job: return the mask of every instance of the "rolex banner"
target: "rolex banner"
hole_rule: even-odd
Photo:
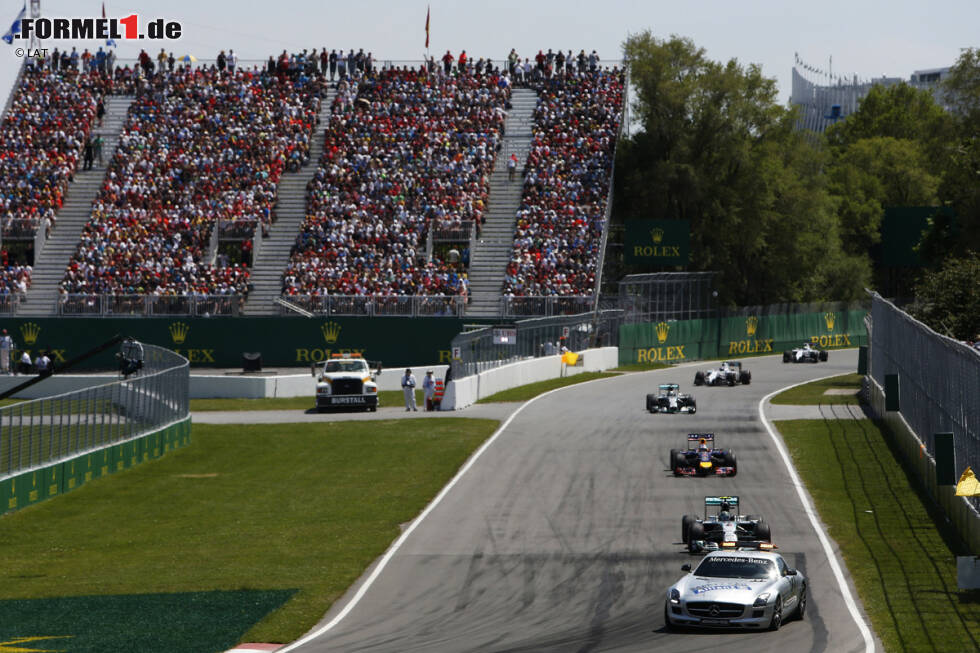
[[[652,323],[627,324],[620,327],[619,364],[642,364],[682,362],[689,359],[738,358],[746,356],[779,354],[807,342],[815,347],[826,350],[852,348],[868,344],[864,320],[866,310],[842,310],[809,313],[763,314],[721,318],[663,321]]]
[[[462,329],[462,321],[454,318],[417,319],[398,317],[325,317],[314,318],[184,317],[162,318],[7,318],[0,322],[15,342],[14,361],[26,350],[32,358],[46,350],[56,367],[117,335],[168,348],[187,358],[193,367],[241,368],[243,352],[261,352],[264,365],[271,367],[304,367],[342,353],[360,353],[369,360],[382,362],[385,367],[449,362],[450,342]],[[117,348],[111,348],[81,364],[77,369],[115,369]]]
[[[690,240],[690,228],[688,220],[626,220],[625,227],[624,262],[630,265],[639,265],[648,267],[669,266],[686,266],[689,260]]]

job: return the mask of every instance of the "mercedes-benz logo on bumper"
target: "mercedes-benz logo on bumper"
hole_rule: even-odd
[[[709,610],[710,615],[714,617],[715,617],[719,616],[720,612],[719,608],[716,604],[712,604]]]

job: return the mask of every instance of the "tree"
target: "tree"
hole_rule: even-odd
[[[978,292],[978,280],[980,280],[980,256],[970,251],[965,257],[947,259],[940,270],[926,274],[916,290],[916,303],[909,307],[909,312],[938,332],[960,340],[974,339],[980,332],[980,292]]]
[[[837,151],[833,163],[829,168],[830,192],[838,199],[842,241],[845,250],[853,255],[865,252],[880,241],[881,222],[885,207],[935,206],[938,201],[937,192],[940,180],[928,171],[927,157],[921,145],[915,141],[879,136],[861,139]]]
[[[826,190],[826,154],[793,129],[794,113],[776,103],[775,81],[763,76],[758,65],[743,66],[733,59],[723,64],[712,61],[687,38],[658,39],[646,32],[631,37],[623,47],[636,93],[633,111],[642,128],[619,148],[617,167],[617,213],[625,219],[648,218],[691,220],[691,269],[718,272],[719,296],[724,303],[755,304],[853,298],[868,280],[867,254],[851,255],[843,253],[834,202]]]
[[[859,109],[842,121],[827,129],[827,140],[832,147],[844,149],[863,139],[882,137],[913,141],[920,144],[928,157],[928,164],[933,173],[940,168],[948,144],[954,133],[953,119],[935,100],[929,91],[914,88],[903,82],[891,86],[873,85],[861,102]]]

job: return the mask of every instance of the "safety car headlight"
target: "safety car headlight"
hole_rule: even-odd
[[[671,604],[679,604],[680,600],[680,595],[679,591],[675,588],[671,588],[668,593],[668,598]]]
[[[753,603],[753,607],[764,607],[767,605],[770,594],[768,591],[759,595]]]

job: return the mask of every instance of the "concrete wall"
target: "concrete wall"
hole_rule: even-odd
[[[865,381],[868,390],[869,402],[875,415],[886,423],[894,437],[893,441],[903,457],[904,461],[921,481],[929,494],[943,509],[955,528],[974,555],[980,554],[980,515],[965,498],[955,496],[955,486],[941,486],[937,485],[935,460],[927,451],[922,441],[909,426],[899,411],[885,411],[885,397],[884,388],[877,384],[872,377],[866,376]]]
[[[448,384],[442,404],[442,410],[458,410],[473,404],[478,400],[510,388],[560,377],[563,369],[560,355],[555,355],[522,361],[498,367],[461,379],[454,379]],[[618,347],[606,347],[580,352],[582,366],[564,367],[565,376],[614,368],[618,366]]]

